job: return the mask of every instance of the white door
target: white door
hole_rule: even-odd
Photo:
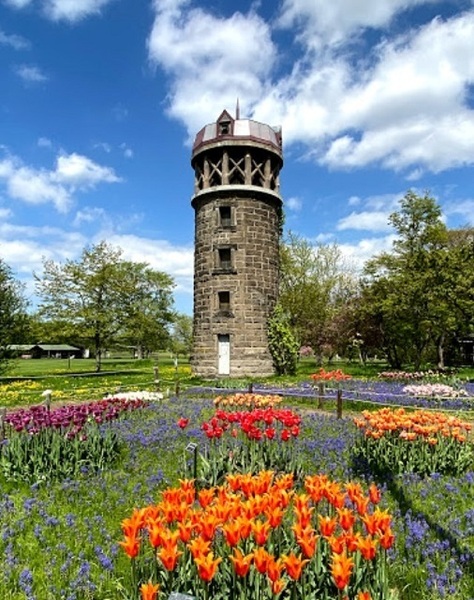
[[[230,335],[218,335],[218,375],[230,375]]]

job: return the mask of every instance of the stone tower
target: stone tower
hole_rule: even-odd
[[[277,300],[279,268],[279,239],[282,215],[282,202],[279,190],[279,173],[283,163],[280,129],[248,119],[240,119],[238,105],[235,119],[225,110],[215,122],[207,125],[198,132],[193,147],[191,164],[195,173],[195,187],[192,203],[195,213],[194,304],[194,343],[192,364],[195,374],[206,377],[268,375],[274,372],[267,339],[267,322]]]

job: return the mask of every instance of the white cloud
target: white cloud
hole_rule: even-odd
[[[184,291],[191,294],[193,287],[194,248],[191,246],[173,246],[169,241],[149,239],[133,235],[107,234],[107,240],[108,242],[123,249],[123,256],[125,259],[137,262],[146,262],[153,268],[167,273],[174,278],[177,285],[175,291]]]
[[[40,0],[42,10],[46,17],[54,21],[66,21],[72,23],[78,22],[89,16],[100,14],[102,9],[114,0]],[[16,9],[22,9],[32,4],[32,0],[4,0],[5,3]]]
[[[353,37],[354,33],[368,28],[377,29],[386,27],[398,13],[409,8],[422,4],[441,2],[441,0],[363,0],[363,2],[355,2],[351,0],[333,0],[329,3],[325,0],[283,0],[278,25],[285,28],[296,27],[300,33],[298,39],[308,47],[313,49],[317,49],[330,44],[339,44],[345,42],[349,36]]]
[[[12,212],[10,209],[6,208],[0,208],[0,220],[4,220],[11,217],[12,216]]]
[[[44,0],[43,2],[45,13],[50,19],[57,21],[63,20],[70,22],[77,22],[89,16],[93,15],[100,14],[102,8],[108,4],[113,0]]]
[[[30,65],[22,64],[14,67],[15,73],[26,83],[31,84],[42,83],[48,81],[48,77],[42,72],[40,68],[34,65]]]
[[[51,202],[59,212],[66,212],[72,204],[74,191],[89,189],[103,182],[109,183],[122,181],[112,169],[97,164],[86,157],[74,153],[58,157],[55,170],[39,169],[24,165],[19,158],[8,155],[0,161],[0,181],[4,181],[7,194],[12,198],[32,204],[42,204]]]
[[[286,199],[284,204],[287,209],[291,211],[296,212],[300,211],[302,208],[302,202],[300,198],[295,197],[291,197],[287,199]]]
[[[106,213],[104,209],[97,207],[85,207],[84,209],[77,211],[73,223],[73,225],[77,227],[84,223],[96,223],[104,220]]]
[[[67,155],[62,155],[57,158],[56,168],[52,175],[52,179],[61,184],[67,184],[75,188],[84,189],[93,187],[99,183],[104,182],[112,183],[122,181],[115,173],[113,169],[99,165],[87,157],[74,153]]]
[[[393,235],[388,235],[384,237],[365,238],[353,244],[346,243],[338,244],[338,247],[345,258],[358,269],[362,269],[365,263],[379,253],[392,250],[393,244],[397,236]]]
[[[347,230],[359,230],[378,231],[382,232],[392,229],[388,222],[389,213],[385,212],[379,212],[375,211],[371,212],[367,211],[357,212],[353,212],[349,215],[339,220],[336,228],[340,231]]]
[[[269,123],[282,125],[284,143],[307,147],[307,157],[332,169],[356,169],[374,164],[396,171],[406,171],[406,179],[414,181],[427,171],[433,172],[474,164],[474,113],[467,96],[474,83],[474,11],[458,12],[445,20],[435,18],[396,37],[390,37],[390,27],[404,12],[425,4],[427,15],[431,4],[433,15],[440,0],[367,0],[362,3],[351,0],[285,0],[273,28],[288,28],[286,35],[295,37],[278,54],[269,23],[264,22],[253,9],[246,14],[236,12],[228,18],[219,17],[202,8],[193,8],[188,0],[155,1],[155,21],[148,42],[150,62],[164,70],[170,79],[169,114],[183,122],[192,138],[205,122],[213,121],[224,108],[232,109],[238,96],[246,102],[242,114]],[[379,42],[375,45],[361,35],[375,29]]]
[[[15,34],[8,34],[1,30],[0,31],[0,45],[5,45],[10,47],[16,50],[28,50],[31,46],[29,41],[23,37]]]
[[[470,223],[474,223],[474,200],[467,199],[462,201],[450,202],[445,203],[443,209],[447,216],[456,215],[460,215],[461,219],[466,224]]]
[[[271,39],[270,26],[253,11],[246,15],[236,12],[229,18],[216,17],[200,8],[190,8],[188,0],[175,0],[171,2],[154,1],[156,16],[148,42],[149,57],[152,64],[161,67],[171,78],[171,85],[169,114],[185,123],[191,136],[207,121],[215,120],[223,109],[235,106],[237,98],[244,99],[247,104],[242,111],[265,95],[266,82],[276,58],[276,49]]]

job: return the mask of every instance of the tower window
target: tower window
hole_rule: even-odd
[[[231,249],[229,248],[222,248],[218,250],[219,263],[219,267],[222,269],[231,269],[232,265],[231,260]]]
[[[219,134],[222,135],[228,135],[230,132],[230,122],[226,121],[224,121],[219,123]]]
[[[230,309],[230,292],[228,291],[219,291],[218,294],[218,302],[219,310],[222,311],[229,311]]]
[[[219,207],[219,222],[221,227],[227,228],[231,227],[232,223],[231,216],[231,207],[229,206],[223,206]]]

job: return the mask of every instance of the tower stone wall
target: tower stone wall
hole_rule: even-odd
[[[279,192],[279,171],[282,165],[281,142],[278,131],[266,125],[247,121],[233,120],[225,111],[209,131],[203,130],[198,134],[193,152],[192,164],[195,170],[195,192],[192,201],[195,213],[194,304],[194,342],[192,364],[195,373],[206,377],[267,375],[273,373],[272,360],[268,349],[267,328],[268,319],[277,301],[279,268],[279,241],[282,202]],[[224,117],[224,133],[219,128]]]

